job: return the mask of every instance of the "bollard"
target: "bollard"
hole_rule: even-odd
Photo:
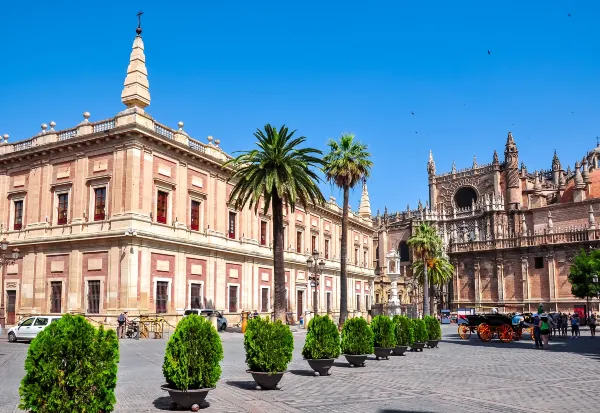
[[[245,333],[247,326],[248,320],[248,316],[249,312],[245,311],[242,311],[242,315],[241,332],[244,333]]]
[[[215,313],[212,313],[209,318],[211,323],[217,332],[218,330],[219,332],[218,325],[218,321],[217,317]]]

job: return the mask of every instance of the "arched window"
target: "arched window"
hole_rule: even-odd
[[[409,248],[406,241],[401,241],[399,245],[399,249],[400,261],[402,262],[409,261],[410,259],[409,252]]]
[[[454,196],[454,202],[456,207],[461,208],[471,207],[473,203],[477,201],[477,194],[474,188],[468,186],[466,187],[462,187],[457,190]]]

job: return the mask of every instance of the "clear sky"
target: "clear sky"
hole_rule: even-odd
[[[251,148],[255,141],[252,132],[266,123],[285,124],[307,137],[310,145],[325,151],[327,139],[350,131],[369,146],[375,164],[369,184],[373,213],[387,205],[390,212],[416,206],[418,199],[428,198],[426,164],[429,149],[433,150],[438,172],[449,171],[454,159],[459,169],[471,165],[474,154],[480,164],[490,162],[495,148],[502,155],[507,132],[512,131],[528,170],[550,167],[555,148],[565,168],[594,146],[600,127],[600,2],[596,0],[442,1],[280,1],[127,1],[2,1],[0,9],[0,134],[9,133],[13,142],[36,135],[42,122],[57,121],[57,129],[72,127],[82,119],[81,112],[91,111],[93,121],[111,117],[122,109],[120,97],[140,7],[145,12],[142,22],[152,102],[147,111],[156,119],[174,128],[180,119],[191,136],[204,142],[209,134],[221,139],[223,148],[229,152]],[[336,190],[323,183],[324,194],[342,198]],[[352,195],[352,208],[358,208],[360,187]]]

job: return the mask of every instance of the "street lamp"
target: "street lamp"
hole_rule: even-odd
[[[0,243],[0,264],[2,267],[2,279],[0,282],[0,331],[5,328],[5,320],[4,291],[4,286],[6,278],[6,270],[7,266],[12,265],[19,259],[19,252],[18,248],[14,248],[10,254],[8,254],[8,246],[9,242],[4,238]]]
[[[313,311],[315,315],[317,315],[318,309],[318,300],[317,289],[319,284],[319,280],[325,266],[325,261],[322,259],[319,260],[319,254],[317,250],[314,250],[311,256],[307,259],[307,269],[310,275],[308,280],[311,282],[311,286],[314,287],[313,300]]]

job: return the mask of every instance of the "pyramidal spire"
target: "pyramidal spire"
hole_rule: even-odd
[[[371,212],[370,201],[367,187],[366,182],[366,180],[363,180],[362,192],[360,204],[359,209],[359,216],[366,218],[370,218],[371,216]]]
[[[150,104],[150,97],[148,77],[145,61],[144,46],[141,35],[142,31],[140,18],[142,13],[141,11],[138,15],[138,26],[136,30],[136,36],[133,42],[132,50],[122,93],[121,98],[122,102],[129,108],[135,107],[142,110]]]

